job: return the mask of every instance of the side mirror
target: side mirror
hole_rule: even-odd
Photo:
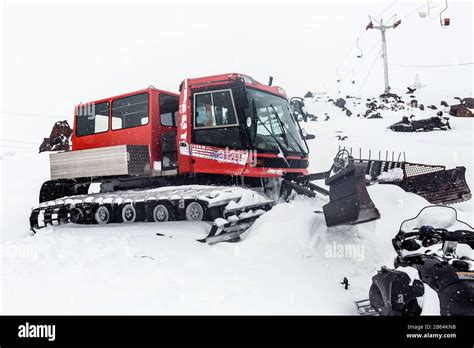
[[[236,81],[233,91],[234,103],[235,101],[236,107],[237,107],[245,109],[249,106],[248,98],[247,96],[247,92],[244,80],[242,78],[238,78]]]
[[[251,117],[247,117],[246,124],[248,128],[250,128],[252,124],[252,120]]]

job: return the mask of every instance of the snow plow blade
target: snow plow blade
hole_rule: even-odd
[[[447,205],[469,200],[472,197],[471,192],[465,178],[466,167],[455,167],[457,168],[446,170],[444,169],[439,171],[405,178],[402,182],[398,183],[399,186],[406,191],[414,193],[423,197],[432,204],[438,204]]]
[[[330,202],[323,207],[327,227],[348,224],[358,224],[371,221],[380,218],[380,214],[371,199],[367,191],[365,180],[365,176],[367,165],[363,163],[354,163],[351,159],[348,164],[333,175],[326,179],[325,184],[330,186],[329,194],[330,198]]]
[[[367,168],[366,175],[370,177],[369,181],[384,184],[394,184],[399,186],[406,191],[420,195],[432,204],[438,204],[447,205],[469,200],[472,197],[470,189],[465,178],[466,167],[459,167],[448,169],[442,165],[432,165],[407,162],[375,160],[362,160],[359,162],[367,164]],[[399,171],[399,174],[394,176],[384,174],[395,171]]]

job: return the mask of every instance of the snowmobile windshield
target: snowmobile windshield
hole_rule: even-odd
[[[446,229],[450,231],[463,230],[474,231],[472,227],[469,224],[458,219],[457,212],[454,208],[445,206],[428,206],[421,210],[416,217],[404,221],[401,225],[399,231],[401,233],[407,233],[416,232],[423,226],[432,226],[433,228]]]
[[[305,142],[302,137],[299,126],[294,119],[291,114],[288,101],[285,99],[272,94],[250,89],[248,89],[249,107],[246,111],[251,113],[252,125],[251,136],[256,150],[275,152],[282,148],[285,154],[294,154],[304,156],[309,152]]]

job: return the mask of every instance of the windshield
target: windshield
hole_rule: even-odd
[[[248,89],[249,107],[246,111],[250,112],[253,126],[251,134],[254,145],[257,150],[270,151],[275,151],[279,152],[281,150],[286,153],[296,153],[302,155],[306,155],[308,151],[306,144],[301,136],[299,126],[292,116],[289,109],[289,105],[286,99],[267,93],[251,89]]]
[[[408,233],[416,231],[423,226],[431,226],[435,228],[440,228],[447,229],[451,231],[456,230],[472,230],[472,227],[463,221],[458,220],[457,213],[454,208],[445,206],[429,206],[422,209],[416,217],[404,221],[401,225],[399,230],[403,233]]]

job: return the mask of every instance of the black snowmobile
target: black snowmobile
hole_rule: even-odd
[[[442,130],[446,130],[451,129],[449,122],[449,118],[440,116],[431,117],[427,119],[416,120],[411,117],[403,116],[402,120],[388,127],[390,129],[397,132],[416,132],[425,131]]]
[[[444,316],[474,315],[474,228],[466,223],[458,220],[456,210],[450,207],[442,206],[429,206],[422,209],[415,218],[404,221],[401,225],[398,233],[392,241],[393,246],[398,255],[394,262],[394,270],[383,266],[372,279],[372,283],[369,293],[369,300],[360,301],[356,303],[361,314],[376,314],[388,316],[418,316],[422,313],[424,290],[425,283],[437,292],[440,304],[440,314]]]

